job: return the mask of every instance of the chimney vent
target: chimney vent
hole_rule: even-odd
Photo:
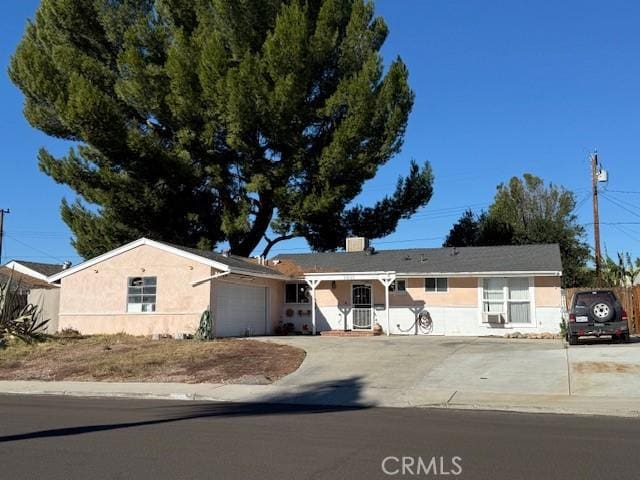
[[[369,246],[369,242],[367,238],[363,237],[347,237],[345,248],[346,252],[361,252],[366,250]]]

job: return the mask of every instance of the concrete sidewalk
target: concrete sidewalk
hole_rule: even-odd
[[[322,383],[302,386],[213,384],[77,382],[13,381],[0,381],[0,394],[59,395],[89,397],[117,397],[255,403],[267,403],[307,405],[334,405],[360,407],[417,407],[514,411],[521,412],[621,416],[626,417],[640,417],[640,400],[636,397],[607,397],[571,395],[512,394],[479,392],[448,389],[407,389],[366,387],[356,377],[342,381]]]

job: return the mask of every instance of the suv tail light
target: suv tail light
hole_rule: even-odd
[[[622,317],[622,321],[628,321],[628,316],[626,310],[622,309],[621,316]]]
[[[576,315],[574,313],[570,313],[569,316],[569,322],[575,322],[576,320]]]

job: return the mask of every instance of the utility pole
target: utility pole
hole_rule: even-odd
[[[2,248],[4,232],[3,230],[4,216],[5,214],[9,214],[11,210],[7,209],[0,209],[0,265],[2,265]]]
[[[593,201],[594,233],[595,255],[596,283],[597,288],[601,286],[601,258],[600,235],[599,215],[598,204],[598,188],[599,176],[598,155],[596,150],[591,157],[592,183]]]

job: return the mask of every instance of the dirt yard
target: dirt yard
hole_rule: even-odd
[[[304,359],[306,353],[302,349],[285,345],[246,339],[229,339],[204,342],[193,340],[157,340],[120,334],[77,338],[53,338],[43,343],[32,345],[13,342],[0,351],[0,380],[47,380],[104,381],[268,384],[296,370]]]

